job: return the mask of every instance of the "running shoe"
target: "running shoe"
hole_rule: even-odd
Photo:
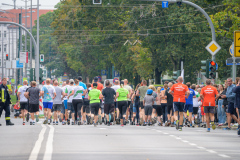
[[[23,122],[23,125],[25,125],[25,122]]]
[[[97,127],[97,125],[98,124],[94,123],[94,127]]]
[[[35,114],[36,122],[39,122],[39,117],[40,116],[36,115]]]
[[[179,129],[177,130],[182,131],[182,126],[179,126]]]
[[[143,126],[147,126],[148,123],[146,121],[143,125]]]
[[[49,125],[52,123],[49,121],[48,124]]]
[[[216,128],[216,124],[215,126],[214,122],[211,122],[212,126],[212,129],[215,130]]]
[[[121,127],[124,127],[124,124],[121,124]]]
[[[136,122],[136,126],[139,126],[138,122],[137,124]]]
[[[80,125],[81,125],[81,121],[78,121],[77,124]]]
[[[58,121],[56,121],[56,125],[58,125]]]
[[[210,132],[210,128],[209,129],[208,127],[207,132]]]
[[[179,120],[177,120],[176,123],[176,128],[178,131],[179,127]]]
[[[222,129],[224,130],[231,130],[231,128],[227,127],[225,128]]]
[[[30,122],[30,126],[31,125],[34,123]]]
[[[107,126],[110,126],[110,122],[107,122]]]
[[[49,122],[46,120],[44,120],[43,124],[47,124]]]
[[[151,123],[150,121],[149,126],[152,126],[152,122]]]
[[[59,118],[59,121],[62,122],[62,120],[63,119]]]
[[[72,121],[72,125],[74,125],[74,121]]]
[[[27,113],[26,120],[28,123],[29,119],[29,113]]]
[[[65,123],[66,122],[62,121],[62,125],[65,125]]]
[[[158,126],[161,126],[161,123],[158,123]]]
[[[55,125],[55,121],[53,121],[53,125]]]
[[[35,121],[31,124],[35,125]]]
[[[67,124],[70,125],[70,121],[71,120],[67,119]]]

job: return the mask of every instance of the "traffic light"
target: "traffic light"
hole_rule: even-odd
[[[6,54],[6,60],[8,60],[8,54]]]
[[[181,70],[177,70],[179,71],[173,71],[173,75],[172,77],[175,81],[181,74]]]
[[[206,60],[202,60],[201,63],[202,64],[201,69],[201,74],[207,78],[209,78],[209,66],[210,60],[208,59]]]
[[[102,0],[93,0],[93,4],[102,4]]]
[[[40,62],[44,62],[44,55],[42,53],[40,56]]]
[[[216,62],[214,61],[210,61],[209,64],[209,69],[210,73],[209,74],[209,78],[214,79],[216,78]]]

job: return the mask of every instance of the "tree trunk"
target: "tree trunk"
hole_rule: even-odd
[[[155,84],[161,84],[161,75],[162,71],[159,72],[158,68],[155,68]]]

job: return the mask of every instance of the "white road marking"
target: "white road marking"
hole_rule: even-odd
[[[218,153],[212,150],[205,150],[211,153]]]
[[[197,144],[191,143],[189,143],[190,145],[195,146]]]
[[[156,131],[161,133],[163,131]]]
[[[98,128],[101,129],[107,129],[105,128]]]
[[[180,139],[182,138],[176,137],[174,138],[178,139]]]
[[[41,147],[42,142],[44,139],[44,135],[46,130],[46,126],[45,125],[41,125],[42,127],[42,129],[40,133],[39,132],[39,137],[35,144],[33,149],[29,157],[29,160],[37,160],[38,155]]]
[[[163,134],[167,135],[168,133],[163,132]]]
[[[205,150],[207,148],[201,147],[196,147],[200,149],[204,149]]]
[[[190,141],[182,140],[182,142],[187,143]]]
[[[52,159],[53,145],[53,141],[54,131],[54,127],[50,125],[49,124],[50,129],[46,145],[46,149],[44,155],[43,160],[51,160]]]
[[[217,154],[220,156],[225,158],[229,158],[231,157],[223,154]]]

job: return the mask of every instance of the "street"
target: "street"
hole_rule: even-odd
[[[11,120],[16,124],[13,126],[6,126],[2,117],[0,121],[2,124],[0,131],[0,160],[11,160],[15,159],[22,160],[35,160],[33,159],[44,160],[87,159],[109,160],[108,159],[124,160],[154,160],[165,159],[172,160],[176,159],[183,160],[193,159],[197,160],[230,159],[239,159],[240,139],[235,130],[228,131],[217,129],[208,133],[202,128],[183,128],[182,132],[178,131],[173,127],[145,126],[131,126],[129,125],[122,127],[118,125],[111,126],[99,125],[97,127],[89,126],[81,126],[43,125],[41,120],[34,126],[30,126],[28,122],[25,126],[22,126],[22,119],[15,119]]]

